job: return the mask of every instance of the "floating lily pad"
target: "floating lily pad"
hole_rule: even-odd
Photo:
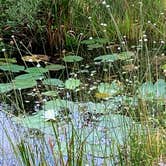
[[[36,73],[42,74],[43,73],[47,73],[49,70],[45,68],[39,67],[30,67],[32,68],[27,68],[25,71],[31,74],[35,74],[33,73],[37,74]]]
[[[65,88],[68,89],[73,90],[80,86],[81,83],[79,79],[69,78],[69,79],[65,81]]]
[[[10,83],[0,83],[0,93],[6,93],[12,90],[13,88],[12,84]]]
[[[18,80],[13,80],[12,83],[14,89],[26,89],[31,88],[37,85],[37,82],[33,79],[25,79],[27,80],[21,79],[16,79]]]
[[[35,73],[31,74],[23,74],[16,77],[15,76],[15,80],[24,80],[29,79],[34,80],[32,79],[36,80],[40,80],[44,78],[44,76],[39,73]]]
[[[102,118],[98,125],[94,128],[90,127],[85,127],[80,129],[75,126],[74,125],[74,129],[75,135],[79,138],[79,142],[84,141],[83,156],[85,156],[89,154],[93,156],[97,156],[99,158],[108,157],[112,155],[113,154],[118,155],[118,148],[119,146],[123,146],[126,142],[128,140],[133,128],[139,128],[135,125],[133,125],[133,121],[129,118],[124,116],[118,115],[111,115],[106,117],[106,116]],[[50,119],[51,119],[55,120],[54,115],[54,111],[41,111],[36,114],[38,115],[31,116],[27,116],[24,118],[20,119],[20,123],[24,126],[26,127],[39,129],[45,133],[52,135],[54,132],[50,122],[46,122],[44,116]],[[71,123],[67,125],[61,125],[61,129],[59,127],[58,134],[65,139],[61,139],[61,144],[60,144],[62,152],[63,155],[67,155],[67,147],[66,140],[67,140],[71,139],[72,127]],[[77,139],[74,139],[74,145],[75,143],[74,149],[75,153],[77,152],[78,148],[78,144]],[[54,147],[55,152],[58,151],[58,147],[56,143]],[[17,122],[18,124],[18,119]]]
[[[64,85],[63,81],[59,80],[61,79],[57,79],[51,78],[53,79],[47,79],[43,81],[44,86],[45,85],[56,86],[60,87],[64,87]]]
[[[83,58],[79,56],[75,56],[69,55],[70,56],[66,56],[62,59],[66,62],[78,62],[83,60]]]
[[[5,64],[0,66],[0,69],[4,71],[14,72],[18,72],[23,71],[25,67],[23,66],[18,65],[14,64],[12,64],[8,63],[10,64]]]
[[[108,62],[113,62],[118,60],[118,54],[109,54],[107,55],[103,55],[99,56],[94,59],[95,61]]]
[[[38,111],[35,115],[20,117],[22,118],[13,117],[12,120],[16,122],[18,125],[18,123],[22,125],[23,127],[31,129],[38,129],[43,132],[49,134],[53,133],[53,130],[51,126],[51,123],[47,122],[46,121],[44,117],[45,112],[44,110],[40,110],[42,111]]]
[[[161,79],[158,79],[154,85],[154,89],[156,94],[156,98],[159,99],[166,99],[166,84],[165,80]]]
[[[53,64],[46,66],[46,70],[47,69],[51,71],[56,71],[60,70],[65,69],[65,66],[57,64]]]
[[[101,93],[107,94],[111,96],[110,97],[121,93],[123,90],[123,86],[121,82],[114,80],[111,84],[109,83],[100,83],[98,87],[98,92]]]
[[[138,97],[144,100],[165,100],[166,98],[166,84],[165,80],[159,79],[158,79],[154,85],[152,82],[146,82],[141,85],[138,90]]]
[[[42,95],[53,97],[55,97],[59,94],[55,91],[45,91],[47,92],[42,92]]]

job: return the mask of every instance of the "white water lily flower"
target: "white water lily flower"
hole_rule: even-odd
[[[47,110],[44,115],[44,118],[47,120],[54,120],[55,118],[55,113],[53,109],[49,109],[51,110]]]

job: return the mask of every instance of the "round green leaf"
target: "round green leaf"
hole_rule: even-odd
[[[22,79],[19,79],[11,81],[13,82],[13,85],[14,89],[24,89],[31,88],[37,85],[37,82],[33,79],[28,79],[24,80]]]
[[[1,65],[0,68],[1,70],[5,71],[14,72],[18,72],[23,71],[25,67],[23,66],[18,65],[14,64],[3,64],[5,65]]]
[[[83,60],[83,58],[79,56],[75,56],[69,55],[70,56],[66,56],[62,59],[66,62],[78,62]]]
[[[53,97],[55,97],[59,94],[55,91],[45,91],[47,92],[42,92],[42,95]]]
[[[113,62],[118,60],[118,54],[109,54],[107,55],[102,55],[95,58],[94,59],[95,61],[108,62]]]
[[[46,85],[50,85],[54,86],[63,87],[64,85],[63,81],[62,81],[59,79],[55,79],[51,78],[53,79],[47,79],[43,81],[43,84]]]
[[[46,66],[46,70],[47,69],[51,71],[56,71],[60,70],[65,69],[65,66],[57,64],[53,64]]]
[[[69,78],[69,79],[65,81],[65,88],[68,89],[73,90],[77,88],[77,86],[78,88],[81,83],[79,79],[77,79]]]
[[[32,74],[26,74],[20,75],[16,77],[15,76],[15,80],[24,80],[29,79],[34,80],[32,79],[36,80],[40,80],[44,78],[44,76],[43,76],[39,73],[36,73]]]
[[[119,82],[115,80],[110,84],[111,83],[100,83],[98,87],[98,91],[101,93],[110,94],[108,95],[112,96],[116,95],[122,92],[123,90],[123,85]]]
[[[11,91],[13,88],[12,84],[10,83],[0,83],[0,93],[5,93]]]
[[[27,68],[25,71],[31,74],[35,74],[33,73],[37,74],[36,73],[42,74],[43,73],[47,73],[48,71],[48,69],[40,67],[30,67],[32,68]]]

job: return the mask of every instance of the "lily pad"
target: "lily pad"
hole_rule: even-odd
[[[60,70],[65,69],[65,66],[57,64],[50,64],[52,65],[47,65],[46,68],[47,69],[51,71],[56,71]]]
[[[7,64],[9,63],[2,65],[1,64],[0,69],[4,71],[14,72],[18,72],[23,71],[25,67],[23,66],[18,65],[14,64],[9,64],[11,63]]]
[[[107,55],[102,55],[95,58],[94,59],[95,61],[108,62],[112,62],[117,61],[119,57],[118,58],[118,54],[109,54]]]
[[[69,55],[70,56],[66,56],[62,59],[66,62],[78,62],[83,60],[83,58],[79,56],[75,56]]]
[[[71,90],[73,90],[80,86],[81,83],[79,79],[69,78],[69,79],[65,81],[65,88]]]
[[[165,100],[166,98],[166,84],[165,80],[161,79],[158,79],[154,85],[152,82],[146,82],[141,85],[138,90],[138,97],[144,100]]]
[[[37,82],[33,79],[25,79],[27,80],[20,79],[16,79],[18,80],[13,80],[12,83],[14,89],[26,89],[31,88],[37,85]]]
[[[107,94],[111,96],[110,97],[121,93],[123,90],[123,86],[121,82],[114,80],[111,84],[109,83],[100,83],[98,87],[98,92],[101,93]]]
[[[96,44],[106,44],[110,41],[108,39],[104,38],[94,38],[96,39],[91,39],[83,40],[82,39],[81,44],[91,45]]]
[[[63,81],[62,81],[59,79],[49,78],[51,79],[45,79],[43,82],[44,85],[56,86],[60,87],[64,87],[64,85]]]
[[[31,74],[23,74],[16,77],[15,76],[15,80],[24,80],[28,79],[35,80],[40,80],[44,78],[44,76],[39,73],[35,73]]]
[[[12,90],[13,88],[12,84],[10,83],[0,83],[0,93],[6,93]]]
[[[45,91],[47,92],[42,92],[42,95],[53,97],[55,97],[59,94],[55,91]]]
[[[166,99],[166,84],[165,80],[161,79],[158,79],[154,85],[154,88],[157,100],[158,99]]]
[[[66,100],[57,99],[55,100],[51,100],[44,103],[43,109],[48,110],[53,110],[51,109],[56,110],[58,108],[63,107],[64,108],[68,108],[70,105],[70,108],[73,104],[74,103]]]
[[[31,74],[33,74],[36,73],[34,74],[39,73],[37,74],[47,73],[49,70],[45,68],[39,67],[30,67],[32,68],[27,68],[25,71]]]
[[[117,155],[118,153],[118,146],[123,146],[129,138],[129,137],[132,132],[133,126],[132,119],[129,118],[124,116],[118,115],[111,115],[106,117],[106,116],[102,118],[101,122],[99,122],[99,126],[94,128],[86,127],[79,129],[81,128],[74,127],[74,131],[77,136],[79,139],[79,141],[84,141],[83,156],[85,156],[89,154],[93,156],[97,156],[99,158],[108,157],[112,155],[113,154]],[[45,112],[41,112],[36,115],[32,116],[29,116],[22,119],[21,122],[24,126],[31,128],[36,128],[41,130],[48,134],[53,134],[53,130],[50,122],[46,122],[43,115],[46,113],[46,117],[54,120],[54,113],[55,112],[51,111],[47,113]],[[61,146],[62,153],[63,155],[67,155],[66,139],[67,140],[69,141],[72,131],[72,125],[68,124],[67,126],[63,125],[58,131],[59,135],[64,138],[61,142],[60,146]],[[74,141],[75,146],[74,147],[74,148],[75,153],[78,149],[78,143],[76,138]],[[55,152],[58,151],[58,147],[56,143],[54,147]],[[134,128],[136,128],[136,125],[134,125]]]

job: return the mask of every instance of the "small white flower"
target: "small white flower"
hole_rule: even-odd
[[[11,38],[14,38],[14,35],[12,35]]]
[[[2,52],[5,52],[7,50],[4,48],[3,47]]]
[[[106,27],[108,25],[105,23],[102,25]]]
[[[141,1],[137,3],[140,5],[141,7],[143,4]]]
[[[142,36],[145,38],[148,36],[145,34]]]
[[[165,43],[162,39],[160,43],[162,44],[166,44]]]
[[[150,22],[152,21],[148,20],[148,24],[152,23]]]
[[[90,16],[87,18],[90,20],[93,18]]]
[[[156,41],[153,41],[153,44],[156,44]]]
[[[27,60],[30,62],[33,62],[33,60],[31,59]]]
[[[97,89],[97,87],[95,86],[93,86],[88,89],[91,91]]]
[[[106,5],[106,1],[102,1],[102,4],[105,5]]]
[[[45,102],[48,100],[46,99],[41,100],[44,102]]]
[[[110,8],[110,5],[106,5],[106,8]]]
[[[55,119],[55,113],[53,109],[52,109],[45,111],[45,112],[44,116],[46,120],[50,120],[53,119],[51,120]]]
[[[149,40],[146,38],[145,37],[144,42],[147,42]]]
[[[42,66],[38,63],[37,66],[38,68]]]
[[[94,37],[89,37],[90,40],[94,39],[92,38]]]
[[[137,70],[140,68],[137,66],[135,66],[134,69]]]
[[[71,94],[70,96],[69,92],[66,93],[66,98],[69,99],[71,98]]]

